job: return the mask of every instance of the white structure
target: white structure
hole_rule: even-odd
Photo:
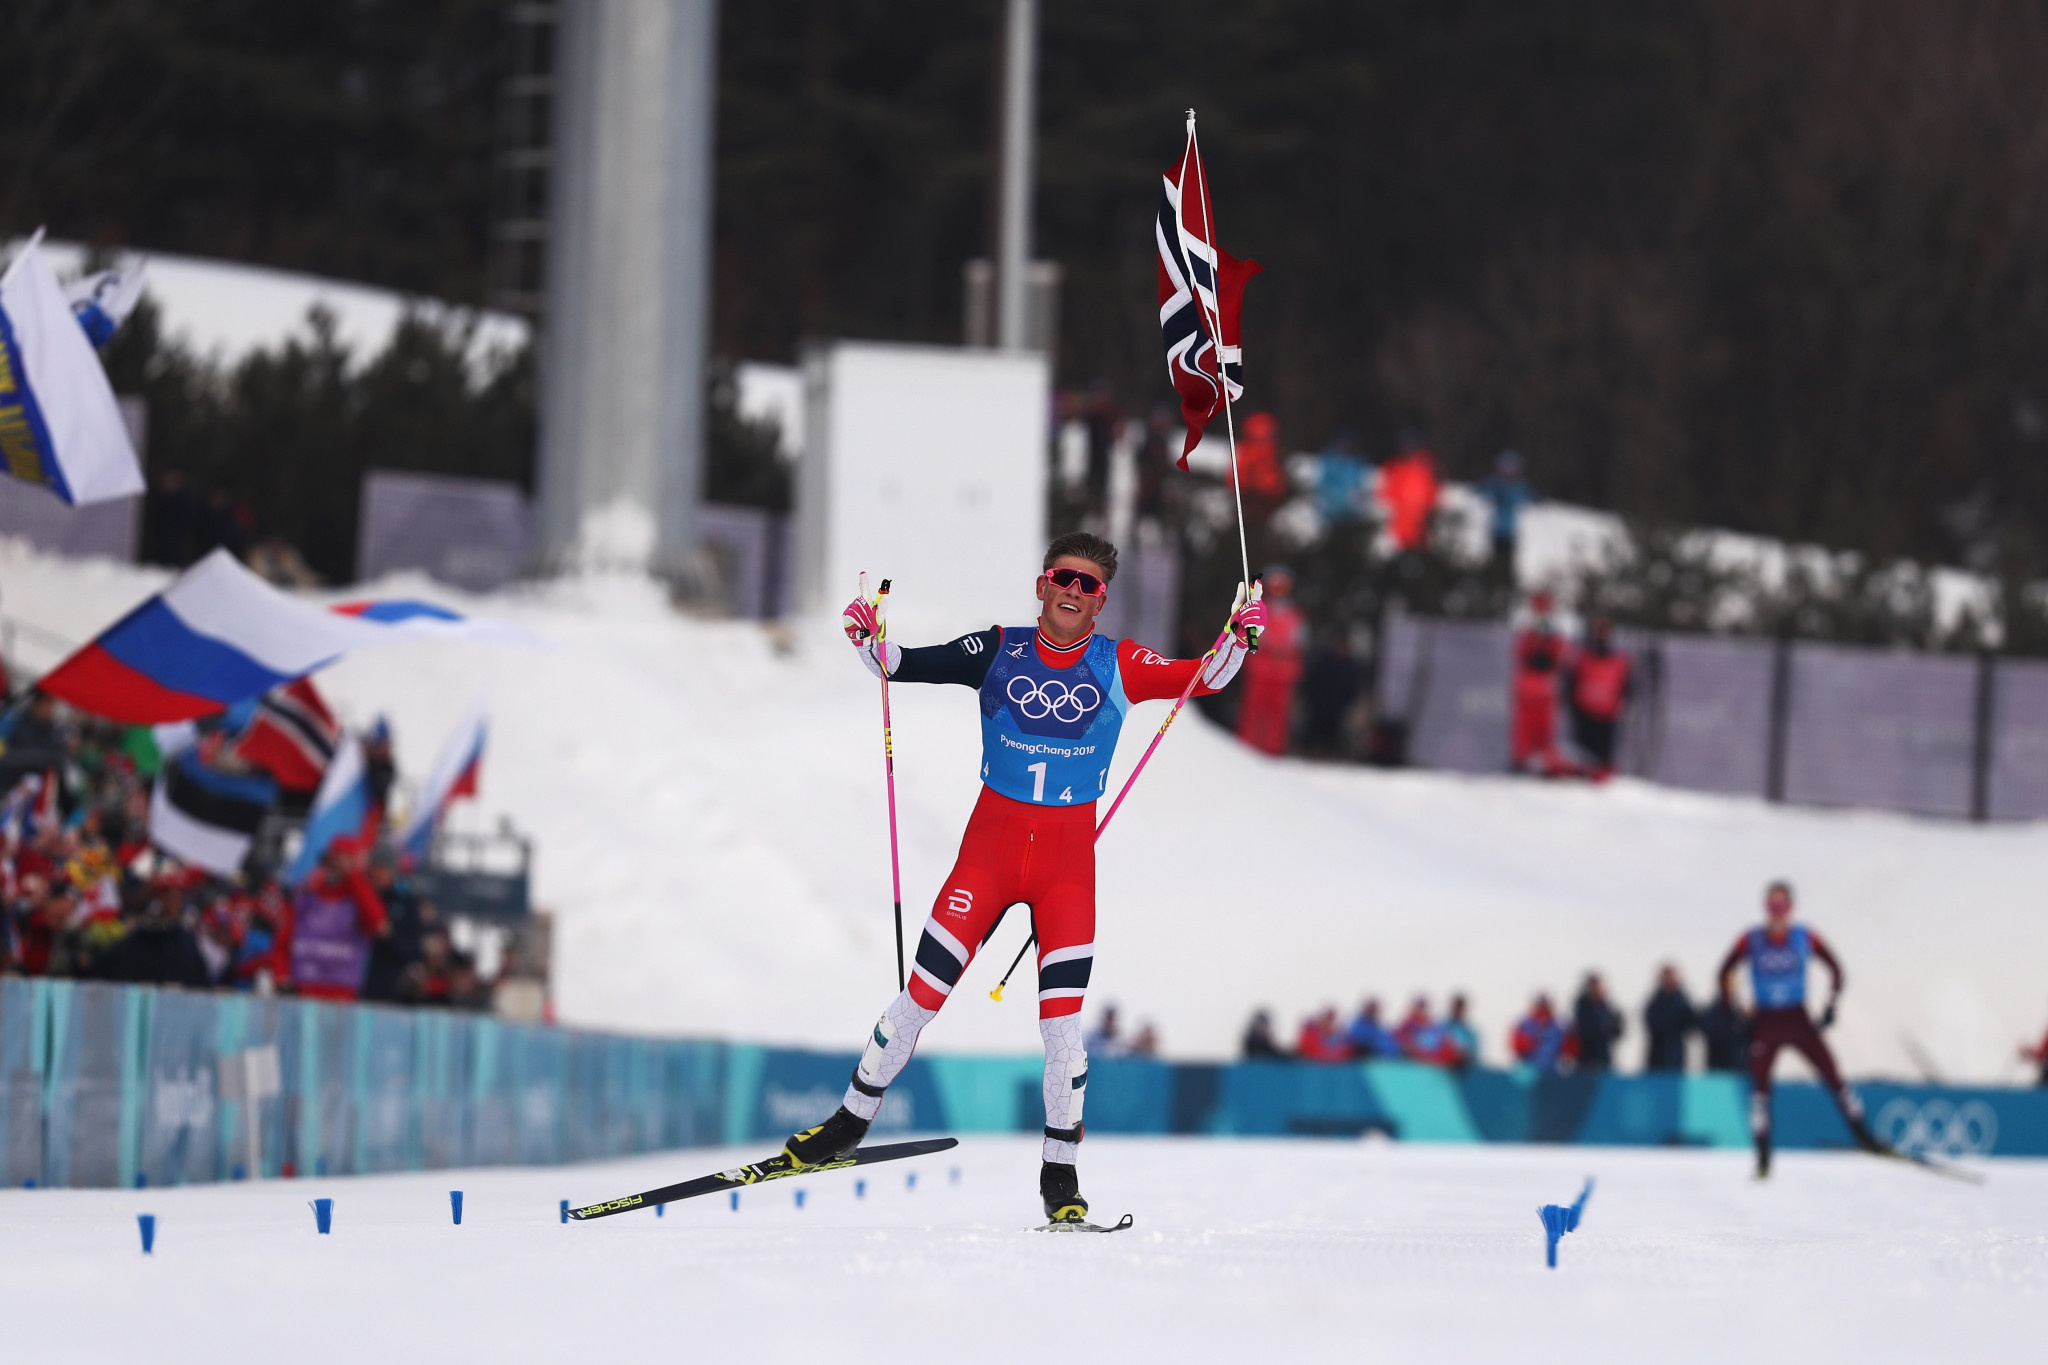
[[[995,612],[1028,606],[1029,577],[1038,569],[1046,541],[1046,464],[1049,375],[1042,355],[841,341],[820,347],[806,358],[806,441],[796,483],[794,524],[795,602],[803,610],[836,607],[854,594],[861,571],[895,580],[889,618],[920,639],[942,638],[990,625]]]
[[[708,312],[716,0],[565,0],[560,9],[541,410],[538,551],[544,568],[617,567],[686,576],[693,569],[700,476]]]

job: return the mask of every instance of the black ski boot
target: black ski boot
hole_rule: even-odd
[[[786,1143],[784,1151],[792,1167],[799,1169],[818,1166],[850,1156],[858,1147],[869,1128],[871,1121],[856,1116],[842,1105],[823,1123],[795,1134]]]
[[[1040,1181],[1041,1195],[1047,1219],[1052,1223],[1085,1222],[1089,1205],[1079,1192],[1077,1168],[1071,1164],[1047,1161],[1042,1164]]]

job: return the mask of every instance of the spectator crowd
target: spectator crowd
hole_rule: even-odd
[[[153,730],[67,715],[48,697],[30,693],[0,717],[0,770],[10,787],[0,807],[0,972],[473,1009],[489,1008],[493,994],[472,956],[458,950],[436,906],[416,894],[410,870],[394,848],[384,805],[392,781],[388,739],[365,747],[377,798],[359,836],[335,839],[309,877],[295,888],[252,858],[253,875],[219,876],[177,860],[152,845],[149,834],[153,783],[164,761]],[[198,743],[223,752],[231,738],[218,729],[199,736]],[[214,751],[208,761],[232,767],[233,754]]]
[[[1467,997],[1453,993],[1442,1016],[1435,1013],[1427,996],[1417,995],[1399,1019],[1386,1018],[1378,997],[1367,997],[1347,1022],[1332,1005],[1303,1020],[1291,1047],[1282,1044],[1269,1010],[1256,1010],[1243,1035],[1241,1049],[1244,1059],[1329,1063],[1398,1058],[1457,1069],[1482,1063],[1482,1041],[1469,1021]],[[1588,972],[1568,1010],[1561,1013],[1548,994],[1539,992],[1505,1038],[1508,1060],[1541,1071],[1613,1069],[1620,1065],[1619,1045],[1628,1031],[1623,1011],[1611,1000],[1601,974]],[[1747,1042],[1744,1016],[1733,1002],[1722,996],[1698,1006],[1687,996],[1676,968],[1666,964],[1642,1009],[1644,1071],[1687,1070],[1689,1043],[1695,1035],[1702,1038],[1707,1071],[1742,1070]]]

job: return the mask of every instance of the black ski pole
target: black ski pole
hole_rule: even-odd
[[[1010,977],[1021,963],[1022,959],[1036,941],[1034,932],[1023,946],[998,985],[990,993],[990,999],[1001,1003],[1004,989]]]

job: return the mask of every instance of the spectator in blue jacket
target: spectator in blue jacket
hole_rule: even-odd
[[[1399,1057],[1403,1055],[1403,1048],[1398,1038],[1382,1024],[1380,1017],[1380,1003],[1375,996],[1365,999],[1358,1015],[1347,1030],[1347,1037],[1355,1056],[1367,1059],[1378,1057]]]
[[[1538,498],[1524,474],[1522,457],[1517,450],[1505,449],[1497,455],[1494,473],[1478,483],[1477,492],[1490,504],[1491,573],[1512,588],[1515,584],[1520,515],[1524,509]]]
[[[1555,1070],[1564,1053],[1567,1031],[1559,1020],[1547,995],[1538,993],[1528,1014],[1515,1025],[1511,1038],[1511,1049],[1517,1061],[1539,1070]]]

